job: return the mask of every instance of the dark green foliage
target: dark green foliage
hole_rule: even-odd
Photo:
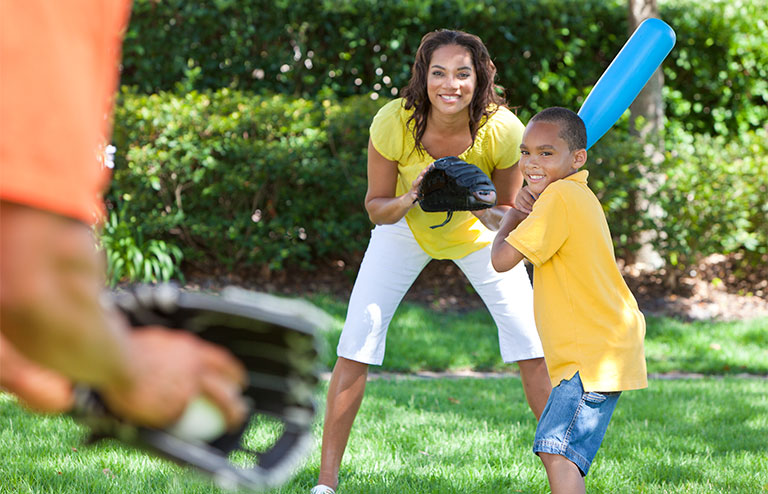
[[[140,0],[135,2],[132,20],[125,42],[123,82],[149,92],[174,89],[177,83],[189,78],[190,71],[201,71],[194,81],[195,89],[229,87],[259,92],[268,91],[307,97],[328,90],[342,97],[375,92],[387,98],[407,83],[416,49],[423,33],[440,28],[455,28],[478,34],[486,42],[499,70],[499,81],[507,90],[512,106],[525,106],[574,100],[597,79],[626,38],[626,19],[622,2],[541,0],[536,2],[490,1],[403,0],[385,3],[373,0],[328,0],[321,2],[304,0],[268,2],[258,0],[198,2]]]
[[[151,238],[181,247],[184,259],[202,269],[224,268],[229,271],[255,267],[282,268],[286,263],[310,268],[315,259],[334,255],[344,257],[365,247],[371,226],[362,204],[366,188],[365,154],[369,121],[383,102],[366,97],[313,101],[277,95],[254,95],[226,89],[214,92],[146,95],[123,91],[116,115],[116,169],[109,199],[127,228],[107,228],[106,248],[128,253],[127,244],[147,245]],[[589,151],[590,184],[604,206],[619,258],[637,249],[635,234],[647,227],[661,232],[656,246],[670,266],[685,267],[704,255],[745,250],[756,258],[768,252],[768,202],[768,151],[765,131],[747,132],[737,139],[688,134],[673,123],[667,137],[668,154],[658,166],[644,160],[645,167],[663,178],[651,200],[665,213],[660,220],[652,220],[645,210],[634,214],[634,192],[648,180],[639,169],[643,147],[629,135],[626,116]]]
[[[628,37],[626,0],[403,0],[384,2],[373,0],[220,0],[214,1],[136,0],[125,44],[123,82],[148,93],[175,89],[180,82],[200,90],[226,87],[258,92],[275,92],[308,98],[330,91],[341,97],[372,92],[388,98],[407,83],[415,51],[424,32],[439,28],[458,28],[477,34],[485,41],[499,71],[498,82],[506,88],[510,105],[521,108],[523,118],[547,106],[560,105],[576,109]],[[768,50],[765,39],[768,4],[765,0],[699,2],[685,0],[660,3],[661,16],[676,30],[678,42],[664,65],[666,77],[666,100],[670,117],[685,118],[687,131],[725,134],[757,127],[768,118]]]
[[[643,156],[642,146],[630,135],[628,113],[589,150],[586,168],[589,172],[588,185],[595,193],[603,206],[614,242],[615,253],[620,258],[626,259],[639,248],[637,233],[643,229],[646,212],[635,213],[636,192],[646,179],[638,165],[639,157]]]
[[[117,226],[106,230],[106,245],[113,267],[137,266],[135,276],[145,276],[147,268],[127,252],[141,251],[151,265],[150,241],[169,257],[162,257],[178,274],[182,248],[184,261],[207,272],[265,267],[276,270],[289,263],[309,267],[319,258],[333,255],[342,258],[365,247],[371,225],[363,209],[367,130],[374,113],[407,82],[415,50],[423,33],[441,27],[460,28],[480,35],[488,45],[510,104],[524,123],[539,109],[555,105],[578,109],[591,88],[627,39],[627,2],[595,0],[478,1],[412,0],[241,1],[183,2],[179,0],[136,0],[124,50],[123,90],[115,117],[116,173],[109,199]],[[642,145],[629,135],[627,114],[589,151],[590,184],[605,208],[619,258],[638,249],[636,233],[647,228],[658,230],[657,249],[670,266],[681,269],[707,254],[742,251],[759,260],[768,246],[768,162],[765,123],[768,119],[768,46],[764,41],[768,5],[765,0],[699,3],[683,0],[661,3],[661,14],[677,31],[677,44],[664,64],[667,125],[664,161],[654,164],[644,157]],[[663,210],[661,221],[636,208],[637,191],[647,189],[648,172],[662,178],[651,201]]]
[[[765,32],[768,27],[768,3],[764,0],[722,1],[695,3],[689,1],[669,2],[662,7],[662,15],[673,23],[677,33],[677,43],[671,55],[672,60],[665,64],[667,117],[683,121],[685,130],[690,132],[725,135],[760,128],[768,119],[768,47],[765,40]]]
[[[105,252],[107,281],[112,288],[124,281],[149,283],[164,282],[174,279],[185,279],[179,267],[183,259],[183,251],[177,246],[155,238],[145,238],[144,232],[145,228],[136,216],[125,217],[125,208],[113,207],[99,233],[99,248]]]
[[[263,266],[278,270],[286,260],[308,267],[314,259],[336,251],[347,252],[362,249],[370,226],[362,205],[365,188],[365,154],[368,120],[380,105],[369,98],[354,98],[341,105],[328,100],[315,102],[277,95],[255,96],[225,89],[216,92],[160,93],[149,96],[129,91],[122,92],[116,115],[115,144],[118,150],[110,197],[124,217],[141,217],[141,231],[149,237],[166,240],[182,247],[185,260],[200,268],[222,267],[228,270]]]
[[[716,253],[728,253],[743,250],[751,262],[758,262],[768,251],[768,128],[746,133],[729,139],[719,136],[676,134],[676,139],[663,164],[664,183],[651,201],[663,208],[664,216],[650,226],[662,233],[656,245],[670,266],[683,268],[694,263],[702,257]]]
[[[643,156],[643,145],[629,134],[626,116],[590,150],[587,168],[590,172],[589,184],[601,201],[609,223],[617,256],[625,259],[639,248],[637,233],[646,230],[658,232],[653,245],[671,270],[682,271],[710,254],[743,252],[746,262],[759,263],[768,252],[768,144],[768,127],[744,132],[728,137],[689,133],[683,129],[685,122],[670,122],[666,134],[666,153],[658,164]],[[637,190],[653,190],[647,201],[662,212],[661,217],[654,217],[649,210],[637,207]],[[647,172],[641,171],[641,163]]]

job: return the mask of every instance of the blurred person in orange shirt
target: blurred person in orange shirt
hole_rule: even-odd
[[[72,0],[65,2],[42,0],[5,0],[0,3],[0,387],[16,395],[24,404],[40,412],[63,412],[73,406],[72,383],[83,382],[98,390],[113,413],[138,424],[161,427],[178,419],[191,399],[203,393],[221,408],[231,429],[241,424],[247,412],[239,393],[246,379],[243,367],[228,351],[184,332],[160,327],[148,327],[133,331],[119,314],[101,301],[105,285],[104,258],[97,252],[92,226],[103,209],[101,194],[109,179],[109,172],[97,159],[110,134],[110,119],[118,80],[121,43],[130,13],[129,0]]]

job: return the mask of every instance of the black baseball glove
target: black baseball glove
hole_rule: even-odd
[[[110,437],[165,457],[182,465],[190,465],[210,475],[220,487],[259,490],[279,486],[291,477],[299,463],[304,460],[313,442],[311,430],[315,415],[315,393],[318,380],[318,366],[315,330],[328,324],[330,316],[307,302],[285,299],[235,288],[225,289],[220,296],[186,292],[170,285],[140,286],[113,294],[114,303],[128,318],[133,326],[159,325],[187,330],[208,341],[225,347],[243,363],[248,373],[248,383],[244,393],[250,407],[250,419],[260,415],[271,416],[281,422],[282,430],[277,439],[264,451],[254,451],[244,446],[243,438],[249,427],[249,419],[237,433],[229,433],[208,442],[187,440],[174,434],[171,428],[163,430],[137,426],[124,421],[110,413],[96,392],[89,389],[76,389],[76,405],[72,413],[75,419],[89,427],[92,434],[91,441]],[[252,460],[253,466],[234,465],[228,457],[233,451]]]
[[[496,203],[496,189],[490,178],[476,166],[453,156],[449,156],[436,160],[424,176],[419,188],[418,201],[422,209],[427,212],[447,212],[446,220],[442,224],[431,226],[431,228],[442,227],[450,221],[454,211],[468,211],[479,210],[493,207]]]

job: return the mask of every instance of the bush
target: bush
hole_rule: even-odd
[[[669,2],[662,7],[662,16],[672,22],[677,34],[677,41],[669,63],[665,63],[667,116],[672,119],[683,121],[684,128],[691,133],[733,135],[751,130],[759,130],[768,117],[768,47],[765,41],[765,33],[768,28],[768,2],[761,0],[718,1],[702,3],[687,1]]]
[[[201,269],[222,268],[229,271],[259,267],[279,269],[288,261],[310,268],[313,260],[336,251],[347,252],[364,247],[370,225],[361,203],[365,193],[365,153],[369,120],[380,104],[367,97],[354,97],[342,104],[328,100],[317,103],[278,95],[256,96],[226,89],[214,92],[191,92],[182,96],[164,92],[149,96],[123,90],[116,113],[115,143],[117,150],[114,178],[109,197],[124,218],[139,217],[143,234],[182,247],[185,261]]]
[[[472,0],[401,0],[393,3],[376,0],[277,0],[218,0],[214,1],[136,0],[124,48],[123,82],[147,93],[174,90],[180,82],[199,90],[217,90],[223,87],[247,91],[288,94],[309,99],[329,90],[341,97],[374,93],[388,99],[407,83],[415,51],[424,32],[440,28],[460,28],[482,36],[499,70],[499,82],[506,87],[511,105],[521,107],[523,118],[547,106],[559,105],[577,109],[590,89],[627,39],[627,0]],[[692,0],[660,1],[661,17],[676,29],[678,42],[664,65],[668,115],[685,119],[688,132],[724,134],[758,128],[768,117],[768,45],[764,42],[768,12],[767,0],[719,0],[703,3]]]
[[[744,250],[755,263],[768,251],[768,131],[764,129],[754,132],[747,132],[735,138],[713,137],[704,134],[692,135],[682,132],[674,134],[675,142],[663,163],[664,182],[652,200],[663,208],[664,216],[650,226],[661,232],[656,247],[672,268],[682,269],[695,263],[702,257],[716,253],[726,254]]]
[[[391,98],[409,80],[412,60],[422,35],[437,28],[456,28],[479,34],[489,47],[499,69],[501,83],[507,87],[512,105],[527,105],[541,100],[543,105],[571,101],[596,80],[626,38],[626,14],[623,0],[564,1],[560,0],[450,2],[443,0],[406,0],[386,3],[375,0],[314,1],[304,0],[265,2],[261,0],[200,2],[136,0],[124,48],[123,82],[148,93],[172,89],[199,69],[193,85],[198,90],[226,87],[258,92],[274,92],[308,98],[329,90],[341,97],[372,93]],[[526,21],[536,16],[536,24]]]
[[[671,271],[681,272],[711,254],[743,253],[746,263],[759,263],[768,252],[768,166],[768,127],[731,137],[686,132],[684,122],[671,122],[666,133],[666,153],[659,164],[644,157],[643,144],[629,134],[626,115],[589,152],[589,184],[600,200],[610,227],[617,257],[629,260],[639,248],[638,233],[647,229],[659,233],[653,245]],[[655,190],[646,199],[662,216],[657,216],[649,209],[638,208],[636,202],[639,190]]]
[[[277,95],[254,95],[226,89],[214,92],[160,93],[149,96],[125,89],[116,112],[115,142],[118,149],[113,185],[108,198],[124,224],[122,236],[135,229],[137,233],[136,245],[153,238],[181,248],[186,262],[199,269],[228,271],[266,267],[274,271],[289,263],[309,268],[316,259],[332,256],[349,257],[365,248],[371,226],[362,204],[366,188],[366,149],[369,121],[384,101],[361,97],[314,102]],[[619,256],[634,251],[633,234],[643,223],[643,218],[632,214],[632,193],[643,178],[634,163],[641,150],[629,136],[626,116],[590,150],[590,183],[606,210]]]
[[[112,209],[98,233],[99,246],[105,253],[107,282],[112,288],[123,282],[140,282],[147,283],[166,282],[172,279],[185,279],[181,267],[183,253],[179,247],[157,239],[147,239],[144,234],[144,228],[135,216],[124,218],[122,209]]]
[[[139,246],[155,240],[181,248],[185,262],[204,270],[279,269],[290,262],[305,267],[331,254],[343,257],[364,248],[370,227],[362,205],[366,187],[365,158],[368,125],[376,110],[407,82],[414,53],[424,32],[446,26],[480,34],[490,49],[510,103],[524,123],[537,110],[554,105],[577,108],[627,38],[625,0],[452,1],[442,0],[403,0],[386,4],[374,0],[310,1],[217,0],[210,2],[136,0],[125,44],[123,82],[132,86],[122,92],[116,116],[117,170],[109,197],[118,221],[131,226],[118,232],[121,237],[137,232],[130,241]],[[768,12],[766,0],[717,1],[701,4],[683,0],[660,3],[661,14],[677,31],[677,44],[664,64],[666,109],[670,122],[666,137],[667,158],[657,165],[647,162],[641,145],[629,134],[626,114],[590,151],[590,185],[603,203],[619,257],[628,257],[638,247],[636,233],[648,228],[659,231],[656,247],[671,266],[683,267],[708,254],[744,250],[758,257],[767,252],[765,129],[761,127],[768,118],[768,46],[763,42]],[[651,201],[662,208],[662,219],[636,209],[637,192],[645,188],[651,174],[664,179]]]
[[[261,268],[275,270],[291,264],[309,269],[318,259],[334,255],[344,259],[365,248],[371,226],[362,204],[366,188],[366,156],[367,130],[372,116],[385,101],[362,97],[315,102],[278,95],[255,95],[224,89],[216,92],[164,93],[149,96],[126,90],[122,92],[116,115],[115,140],[118,150],[113,184],[108,197],[113,210],[103,244],[127,260],[120,266],[112,260],[113,278],[145,276],[151,255],[148,242],[160,242],[153,249],[165,250],[176,267],[180,259],[208,272]],[[684,267],[709,254],[747,250],[756,258],[767,253],[768,237],[768,148],[765,129],[729,139],[685,132],[681,124],[672,124],[667,136],[667,155],[657,166],[643,159],[642,145],[629,135],[627,115],[590,150],[589,183],[604,206],[618,257],[626,258],[639,247],[634,235],[645,228],[659,231],[656,247],[670,266]],[[635,194],[648,180],[637,163],[641,160],[646,173],[661,175],[662,182],[650,201],[663,209],[662,218],[652,218],[647,211],[636,212]],[[129,254],[139,249],[144,260],[133,261]],[[166,276],[167,268],[152,275]],[[124,270],[138,262],[132,273]]]
[[[647,221],[647,211],[637,212],[636,201],[636,193],[647,179],[638,165],[639,157],[643,156],[642,145],[629,133],[629,121],[627,114],[589,150],[586,168],[589,172],[588,184],[600,201],[610,228],[616,256],[628,260],[640,247],[637,236]],[[648,168],[647,159],[642,164]]]

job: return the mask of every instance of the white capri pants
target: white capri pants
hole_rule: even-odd
[[[337,356],[371,365],[381,365],[384,357],[387,328],[400,302],[419,274],[432,258],[418,245],[406,221],[402,219],[397,224],[376,226],[372,231],[370,242],[365,254],[350,298],[346,319],[337,349]],[[543,351],[534,320],[532,287],[522,262],[506,273],[497,273],[490,262],[491,245],[480,250],[453,261],[464,273],[489,310],[498,329],[500,352],[504,362],[509,363],[521,360],[543,357]]]

